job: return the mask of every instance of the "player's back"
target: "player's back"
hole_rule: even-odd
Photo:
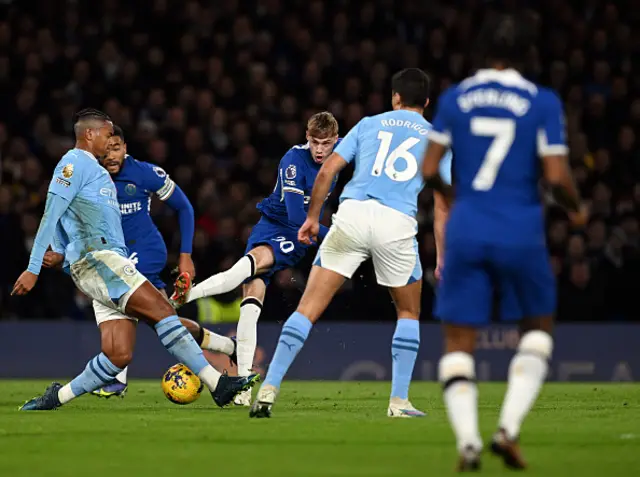
[[[336,151],[349,162],[355,158],[355,168],[353,177],[345,187],[340,200],[352,199],[362,201],[372,199],[414,218],[417,211],[417,197],[423,187],[423,179],[419,172],[427,143],[428,132],[432,127],[419,112],[399,109],[363,119],[350,131]]]
[[[455,201],[447,228],[448,240],[470,240],[493,243],[516,244],[544,244],[543,209],[538,185],[541,172],[539,151],[545,141],[544,123],[547,105],[557,100],[552,92],[527,81],[514,70],[480,70],[477,74],[450,88],[442,97],[439,113],[446,121],[444,128],[451,137],[451,146],[454,151],[453,172],[455,188]],[[439,131],[441,126],[436,123],[435,127]]]
[[[56,167],[49,191],[66,199],[70,202],[59,223],[59,235],[64,238],[65,255],[69,263],[74,263],[91,250],[112,250],[126,257],[127,251],[124,241],[115,186],[108,173],[89,152],[79,149],[72,149],[66,153]]]

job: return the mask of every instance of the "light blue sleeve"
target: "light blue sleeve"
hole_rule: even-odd
[[[69,206],[70,202],[64,198],[49,191],[47,197],[44,214],[34,241],[27,270],[35,275],[39,275],[41,268],[44,255],[49,246],[53,241],[55,234],[56,227],[60,218]]]
[[[452,154],[451,150],[448,150],[441,160],[439,167],[439,172],[444,182],[448,185],[452,185]]]
[[[84,161],[78,159],[72,156],[68,157],[65,156],[57,165],[49,186],[48,192],[54,194],[67,200],[70,203],[82,187],[86,177]]]
[[[352,162],[356,156],[358,150],[359,142],[358,138],[362,123],[366,120],[366,118],[358,122],[341,141],[333,151],[338,154],[348,163]]]

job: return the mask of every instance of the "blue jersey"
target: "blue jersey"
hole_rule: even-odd
[[[335,151],[349,163],[355,160],[355,170],[352,178],[345,187],[339,200],[352,199],[361,201],[372,199],[412,217],[417,214],[417,198],[424,185],[420,171],[431,125],[419,113],[406,110],[396,110],[371,117],[363,118],[347,135]],[[446,178],[449,174],[450,166],[445,163],[442,167]]]
[[[547,155],[566,154],[561,100],[552,91],[529,82],[514,70],[480,70],[477,74],[450,88],[441,97],[430,138],[435,142],[452,147],[455,153],[453,172],[455,188],[455,200],[447,226],[448,240],[469,240],[469,230],[473,231],[471,238],[480,242],[511,244],[543,244],[545,239],[543,208],[538,186],[541,170],[540,156]]]
[[[167,250],[163,239],[157,227],[154,223],[150,215],[151,198],[154,193],[162,201],[169,198],[174,192],[176,185],[163,169],[148,163],[136,160],[127,154],[118,174],[112,176],[117,190],[117,196],[122,217],[122,225],[126,244],[131,253],[136,253],[138,260],[137,267],[141,273],[151,280],[156,286],[160,285],[156,277],[165,267],[167,259]]]
[[[312,158],[308,144],[293,146],[282,158],[279,164],[277,182],[272,193],[257,205],[262,215],[273,221],[277,222],[286,226],[298,228],[302,223],[305,217],[295,218],[291,217],[291,212],[288,208],[286,198],[287,194],[293,194],[303,197],[304,203],[304,213],[308,212],[311,194],[316,177],[322,165],[317,163]],[[333,191],[337,182],[337,176],[332,184],[329,194]]]
[[[50,238],[56,250],[64,253],[66,264],[72,264],[83,258],[88,252],[99,250],[112,250],[126,257],[128,253],[124,239],[116,189],[111,177],[92,154],[80,149],[72,149],[65,154],[56,167],[48,192],[64,199],[69,204],[57,223],[55,229],[55,234]]]

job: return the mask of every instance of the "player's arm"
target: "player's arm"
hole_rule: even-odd
[[[539,130],[537,143],[538,153],[542,158],[544,178],[549,186],[555,200],[571,214],[573,220],[579,224],[586,220],[586,211],[580,211],[581,199],[570,168],[568,158],[568,148],[565,140],[563,114],[561,102],[555,94],[549,92],[548,99],[544,104],[542,120],[542,126]]]
[[[320,233],[321,228],[319,223],[320,217],[324,203],[328,195],[335,177],[355,158],[358,146],[358,138],[360,126],[364,120],[362,120],[356,125],[349,132],[323,164],[316,178],[312,191],[310,204],[306,220],[299,231],[298,238],[302,243],[311,244],[317,237]]]
[[[195,277],[195,267],[191,257],[195,227],[195,216],[193,207],[187,197],[181,189],[169,176],[162,168],[145,163],[146,172],[145,176],[145,188],[156,193],[157,197],[162,201],[167,203],[177,213],[181,237],[180,254],[178,268],[180,273],[187,272],[192,278]]]
[[[14,285],[11,295],[23,295],[29,292],[35,285],[42,266],[44,255],[53,241],[58,222],[70,204],[81,188],[84,182],[83,163],[70,157],[69,161],[61,161],[54,172],[54,176],[50,184],[45,205],[45,210],[33,245],[27,270],[23,272]]]
[[[444,239],[445,227],[448,217],[450,206],[443,194],[434,190],[434,220],[433,224],[437,255],[436,276],[439,280],[444,258]],[[449,151],[440,163],[440,176],[448,185],[452,184],[451,170],[452,164],[452,153]]]
[[[445,181],[440,172],[440,163],[447,153],[451,145],[450,122],[451,115],[449,110],[448,97],[451,96],[444,93],[439,100],[438,109],[433,124],[433,128],[429,133],[429,143],[424,158],[422,171],[425,183],[427,187],[440,194],[449,202],[452,200],[452,189],[451,184]]]

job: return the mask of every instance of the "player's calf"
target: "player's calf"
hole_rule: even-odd
[[[502,456],[506,465],[513,468],[524,468],[526,465],[520,454],[518,440],[522,422],[533,406],[548,372],[548,361],[551,357],[553,346],[553,340],[550,334],[541,330],[534,330],[525,333],[522,337],[518,347],[518,351],[512,360],[509,369],[508,386],[501,412],[499,423],[499,430],[494,436],[492,447],[494,453]]]
[[[460,457],[465,461],[469,460],[466,456],[474,454],[479,454],[482,448],[482,442],[479,431],[477,402],[478,398],[478,393],[475,381],[475,365],[473,357],[467,353],[459,351],[446,353],[441,359],[439,365],[439,379],[443,387],[443,394],[448,416],[457,441],[457,447]]]

